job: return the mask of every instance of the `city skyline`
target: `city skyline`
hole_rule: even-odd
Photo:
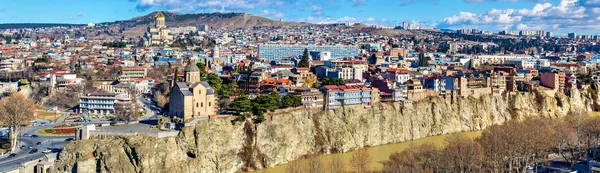
[[[474,28],[482,30],[500,31],[505,30],[540,30],[551,31],[561,35],[573,32],[584,34],[600,34],[594,29],[599,28],[600,17],[596,17],[600,12],[600,1],[594,0],[450,0],[446,1],[432,0],[404,0],[391,2],[384,0],[342,0],[338,1],[288,0],[193,0],[189,1],[175,0],[123,0],[89,1],[59,0],[55,1],[15,0],[4,0],[4,7],[0,7],[0,23],[95,23],[125,20],[144,15],[159,10],[182,13],[241,12],[278,20],[313,23],[320,24],[354,22],[359,22],[370,25],[399,26],[403,21],[420,23],[421,27],[447,29]],[[7,8],[9,7],[27,7],[25,8]]]

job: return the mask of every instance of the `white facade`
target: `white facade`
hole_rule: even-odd
[[[545,59],[513,59],[505,61],[505,64],[508,64],[518,66],[524,68],[533,68],[537,69],[541,67],[546,67],[550,66],[550,64],[549,60]]]
[[[509,60],[513,60],[518,59],[516,60],[525,59],[532,59],[533,57],[529,55],[526,55],[519,54],[515,55],[475,55],[470,58],[473,60],[473,65],[479,65],[487,63],[490,64],[502,64]]]

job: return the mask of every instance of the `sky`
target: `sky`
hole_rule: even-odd
[[[541,30],[550,31],[560,34],[575,32],[579,34],[600,34],[600,0],[100,0],[0,0],[0,23],[94,23],[124,20],[143,15],[159,10],[181,13],[240,12],[248,13],[277,20],[318,23],[360,22],[372,25],[396,26],[404,21],[418,23],[423,27],[447,29],[474,28],[493,31],[508,30]]]

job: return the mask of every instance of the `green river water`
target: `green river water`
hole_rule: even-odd
[[[410,141],[373,147],[368,148],[368,150],[373,159],[372,170],[380,170],[383,166],[382,162],[387,160],[392,153],[396,152],[400,152],[407,149],[427,143],[433,144],[439,146],[445,146],[445,138],[453,134],[446,134],[448,135],[432,136]],[[335,157],[340,157],[344,160],[346,164],[349,164],[350,159],[352,156],[353,152],[346,152],[348,153],[329,154],[331,155],[320,156],[323,160],[326,165]],[[285,164],[269,168],[253,171],[256,173],[281,173],[285,172],[286,166]],[[480,137],[483,131],[475,131],[473,132],[463,132],[457,133],[473,138]]]

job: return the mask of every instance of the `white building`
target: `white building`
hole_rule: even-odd
[[[505,64],[516,65],[514,66],[525,68],[533,68],[537,69],[541,67],[546,67],[550,66],[550,63],[548,59],[511,59],[506,61],[505,60]]]
[[[514,55],[512,54],[508,55],[475,55],[469,58],[473,60],[473,65],[475,66],[485,64],[502,64],[509,60],[520,59],[532,59],[533,57],[529,55],[517,54]]]
[[[23,60],[19,59],[6,59],[1,61],[0,62],[0,71],[20,71],[23,69],[24,63],[23,65]]]

